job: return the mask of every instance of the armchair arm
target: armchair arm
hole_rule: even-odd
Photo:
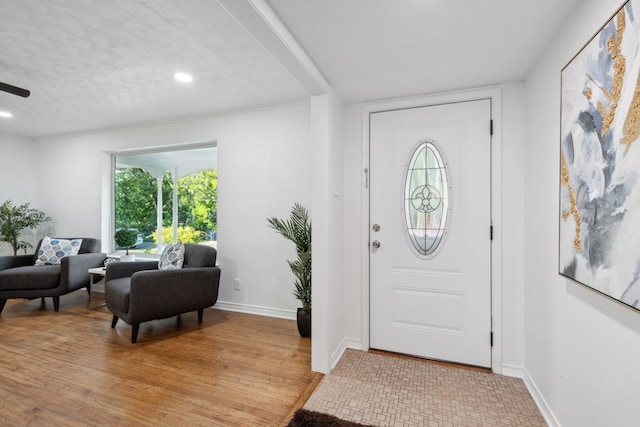
[[[34,261],[34,254],[29,255],[7,256],[0,256],[0,271],[8,269],[22,266],[33,265]]]
[[[217,267],[200,267],[174,270],[143,271],[135,273],[131,279],[129,313],[132,323],[173,316],[181,313],[211,306],[217,301],[221,269]]]
[[[60,283],[62,288],[69,290],[76,290],[88,285],[89,281],[89,275],[88,270],[94,268],[102,266],[106,257],[106,253],[86,253],[73,256],[61,258]]]
[[[135,262],[113,262],[107,266],[106,271],[105,282],[115,279],[127,277],[131,277],[135,273],[139,271],[150,270],[158,270],[158,261],[137,261]]]

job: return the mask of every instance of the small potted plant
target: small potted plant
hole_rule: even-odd
[[[24,229],[32,229],[36,228],[41,224],[51,219],[43,212],[36,209],[30,208],[30,202],[19,206],[14,206],[11,200],[6,200],[0,207],[0,240],[8,243],[12,245],[14,256],[17,255],[18,250],[23,249],[26,255],[26,249],[34,246],[30,243],[19,239],[20,235]]]
[[[294,285],[294,296],[301,301],[302,307],[297,310],[297,319],[298,331],[302,337],[311,337],[311,268],[312,264],[311,251],[311,225],[308,212],[305,207],[298,203],[295,203],[292,209],[288,221],[273,217],[267,220],[271,228],[287,239],[294,243],[296,247],[297,257],[294,261],[287,261],[295,278]]]
[[[119,257],[121,261],[135,261],[135,254],[129,254],[128,250],[133,247],[136,243],[137,239],[137,234],[134,230],[128,229],[121,229],[116,231],[114,235],[114,239],[117,246],[125,249],[127,255]]]

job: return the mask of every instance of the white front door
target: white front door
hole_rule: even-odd
[[[482,100],[370,113],[370,344],[372,348],[429,358],[485,367],[491,367],[491,136],[490,132],[491,100]]]

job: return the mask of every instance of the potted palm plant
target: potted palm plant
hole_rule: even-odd
[[[21,234],[24,229],[33,229],[50,219],[44,212],[31,208],[29,203],[18,206],[13,205],[12,200],[6,200],[0,207],[0,240],[11,244],[15,257],[20,249],[24,250],[25,254],[27,249],[34,246],[32,244],[23,240],[18,240]]]
[[[295,278],[294,285],[294,296],[301,301],[302,307],[298,308],[297,313],[297,319],[298,331],[302,337],[311,337],[311,267],[312,263],[311,252],[311,224],[307,209],[299,203],[295,203],[291,211],[289,218],[285,220],[274,217],[268,219],[269,226],[294,244],[296,248],[297,255],[296,259],[287,261],[292,272]]]

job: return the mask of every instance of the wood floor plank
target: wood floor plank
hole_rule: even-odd
[[[54,313],[51,300],[9,300],[0,317],[0,407],[4,425],[20,426],[37,425],[85,426],[89,425],[192,426],[283,426],[292,412],[302,405],[322,375],[310,371],[310,338],[300,338],[294,321],[207,309],[200,326],[195,312],[172,318],[142,323],[136,344],[131,344],[131,326],[121,322],[111,329],[111,313],[105,308],[95,310],[90,308],[100,302],[100,293],[89,301],[85,290],[61,297],[60,311]]]

